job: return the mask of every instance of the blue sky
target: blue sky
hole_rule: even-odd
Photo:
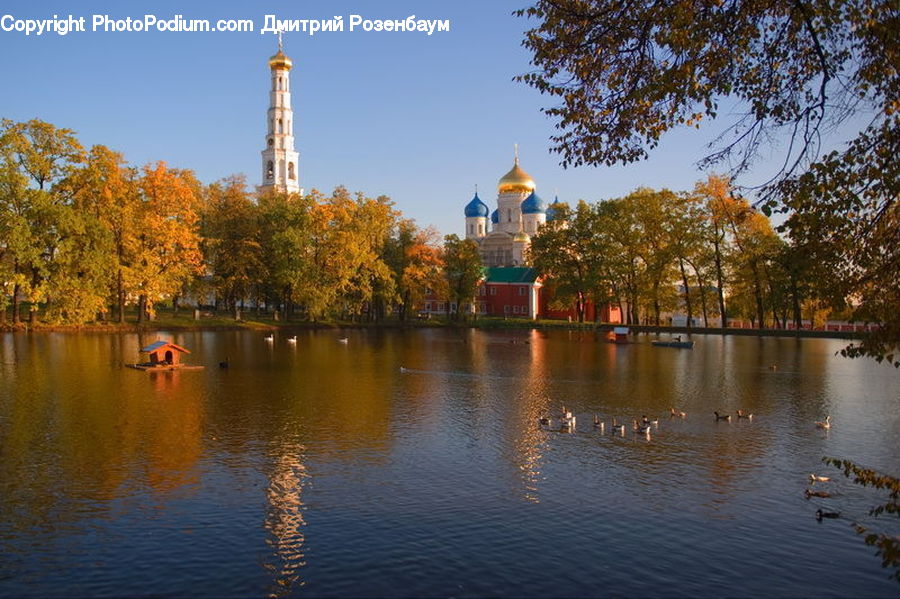
[[[404,215],[446,233],[464,233],[463,209],[478,184],[479,196],[494,208],[497,181],[513,164],[513,144],[518,144],[522,166],[536,180],[539,195],[549,200],[557,193],[562,201],[595,201],[624,195],[638,186],[687,190],[705,176],[695,166],[713,133],[687,130],[669,135],[648,161],[626,167],[562,169],[549,149],[554,124],[539,111],[552,100],[511,79],[531,68],[520,39],[529,22],[510,14],[528,0],[344,2],[309,1],[288,3],[189,2],[3,2],[0,12],[21,19],[73,15],[87,17],[87,33],[31,35],[0,31],[0,67],[3,71],[0,117],[23,121],[35,117],[75,131],[83,145],[104,144],[122,153],[132,165],[162,160],[175,167],[192,169],[205,183],[243,172],[252,186],[259,183],[269,85],[268,58],[277,48],[276,36],[260,33],[266,13],[282,18],[324,19],[343,14],[346,31],[312,36],[302,32],[285,34],[285,52],[293,59],[292,92],[301,186],[328,192],[338,184],[371,196],[389,195]],[[89,31],[92,14],[108,14],[114,18],[152,14],[160,18],[253,19],[254,33],[106,33]],[[347,31],[351,13],[374,19],[450,19],[451,31],[430,36],[420,33]]]

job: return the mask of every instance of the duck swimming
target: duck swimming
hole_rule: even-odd
[[[750,413],[744,413],[743,410],[737,410],[736,413],[738,419],[743,419],[752,420],[754,414]]]
[[[717,421],[729,421],[729,423],[731,419],[731,415],[729,414],[720,415],[717,411],[714,411],[715,419]]]
[[[804,492],[806,498],[809,499],[812,497],[827,498],[831,497],[831,494],[825,491],[811,491],[807,488]]]
[[[823,482],[828,482],[832,479],[831,478],[826,476],[820,476],[813,474],[809,474],[810,483]]]
[[[816,424],[816,428],[823,429],[831,429],[830,415],[827,415],[824,421],[816,421],[815,426]]]
[[[823,518],[835,519],[840,517],[840,512],[824,511],[821,508],[816,511],[816,519],[821,522]]]
[[[684,418],[686,417],[686,413],[682,411],[676,411],[674,407],[670,409],[670,417],[673,418],[677,417]]]

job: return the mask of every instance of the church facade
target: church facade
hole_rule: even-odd
[[[535,182],[520,166],[517,154],[513,166],[498,182],[497,206],[491,213],[477,193],[464,209],[466,232],[466,238],[476,240],[483,262],[486,267],[521,267],[525,265],[525,255],[532,235],[537,234],[538,228],[553,218],[553,207],[549,206],[537,195]]]

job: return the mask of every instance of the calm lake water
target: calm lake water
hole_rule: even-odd
[[[295,345],[280,331],[270,344],[257,332],[197,332],[160,335],[192,350],[186,361],[208,365],[201,371],[153,374],[122,368],[159,335],[45,334],[0,336],[0,596],[506,596],[898,596],[900,587],[851,527],[852,520],[873,523],[866,510],[885,499],[882,493],[857,487],[820,462],[823,455],[846,458],[896,476],[900,465],[900,372],[886,365],[834,356],[844,341],[697,336],[694,350],[651,347],[648,336],[618,347],[582,332],[540,332],[301,330]],[[629,421],[644,414],[661,419],[650,435],[611,435],[610,420]],[[566,405],[579,419],[575,433],[540,428],[537,419]],[[810,473],[833,475],[830,498],[803,498]],[[753,421],[715,422],[712,412],[753,411]],[[842,519],[815,521],[818,507],[842,511]],[[608,423],[604,434],[590,426],[595,412]],[[818,431],[813,423],[831,414],[832,430]],[[667,418],[672,406],[688,413],[684,420]]]

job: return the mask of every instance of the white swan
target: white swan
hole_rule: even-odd
[[[815,426],[816,424],[816,428],[823,429],[831,429],[830,415],[827,415],[824,421],[816,421]]]

